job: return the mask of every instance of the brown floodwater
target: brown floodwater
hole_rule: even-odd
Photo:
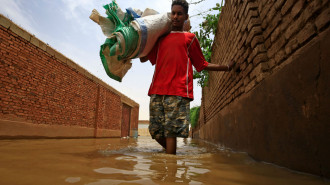
[[[177,155],[164,154],[164,150],[155,142],[148,137],[140,137],[136,139],[132,138],[128,139],[113,138],[109,139],[46,139],[0,140],[0,185],[57,185],[73,184],[96,185],[150,185],[156,184],[169,185],[173,184],[212,185],[316,185],[330,184],[329,181],[316,176],[300,173],[270,164],[255,161],[244,153],[233,152],[200,140],[186,139],[178,139],[178,146]]]

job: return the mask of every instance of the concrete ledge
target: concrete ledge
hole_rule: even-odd
[[[0,25],[1,25],[7,29],[10,27],[11,23],[11,21],[9,20],[1,14],[0,15]]]
[[[0,137],[3,138],[44,138],[42,137],[51,138],[90,138],[95,137],[95,128],[82,127],[76,126],[78,127],[69,126],[55,125],[35,124],[27,122],[18,121],[4,120],[0,120]],[[120,137],[120,131],[114,130],[109,130],[101,129],[97,131],[97,137]]]
[[[37,47],[39,47],[39,41],[36,37],[32,36],[30,40],[31,43]]]
[[[55,51],[56,53],[55,49],[51,48],[53,47],[47,46],[46,48],[46,52],[50,54],[51,56],[55,56]]]
[[[30,41],[31,37],[31,34],[26,31],[20,27],[14,24],[11,24],[9,28],[10,30],[19,36],[23,38],[28,41]]]
[[[121,131],[119,130],[115,130],[101,129],[97,129],[96,133],[96,137],[100,138],[103,137],[121,137]]]

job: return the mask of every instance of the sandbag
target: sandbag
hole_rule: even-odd
[[[151,50],[156,42],[157,42],[158,38],[163,35],[170,32],[171,26],[171,21],[169,15],[169,13],[162,13],[164,14],[149,15],[144,17],[138,18],[131,22],[131,26],[138,32],[139,36],[139,42],[137,46],[136,50],[132,56],[129,57],[131,58],[137,58],[146,56]]]
[[[139,10],[128,8],[125,14],[118,6],[114,0],[110,4],[103,6],[105,9],[108,17],[103,17],[94,9],[89,18],[101,26],[103,34],[107,37],[105,43],[101,45],[100,52],[100,57],[103,65],[108,76],[120,82],[132,65],[130,60],[132,59],[146,56],[149,53],[160,36],[170,32],[171,21],[168,13],[160,14],[156,11],[148,8],[143,12]]]

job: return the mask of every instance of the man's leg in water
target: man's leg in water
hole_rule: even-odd
[[[167,137],[166,140],[166,153],[169,154],[176,154],[177,142],[177,141],[176,137]]]
[[[166,148],[166,138],[158,138],[160,139],[155,139],[165,150]]]
[[[176,137],[170,137],[166,138],[160,138],[155,140],[165,149],[167,154],[176,154],[176,152],[177,142]]]
[[[166,96],[164,99],[164,109],[165,115],[164,134],[166,138],[166,153],[169,154],[176,154],[177,144],[177,137],[181,137],[185,138],[188,137],[189,133],[189,121],[190,103],[190,99],[178,96]]]
[[[177,142],[177,137],[184,137],[184,138],[188,137],[189,127],[189,109],[190,105],[189,104],[190,100],[179,96],[170,96],[152,95],[150,101],[150,121],[149,130],[152,137],[165,149],[167,154],[176,154]]]
[[[165,150],[166,148],[166,139],[164,136],[164,128],[163,124],[165,121],[165,116],[164,109],[162,101],[163,101],[163,96],[159,95],[151,95],[150,100],[150,121],[149,130],[150,134],[154,140],[155,139]]]

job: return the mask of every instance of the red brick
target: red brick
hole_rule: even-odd
[[[263,8],[264,10],[264,7],[267,3],[269,1],[265,0],[260,0],[259,2],[258,9],[260,13]]]
[[[252,80],[245,88],[245,93],[249,92],[252,88],[256,86],[256,81]]]
[[[250,76],[250,79],[253,79],[260,74],[266,71],[267,69],[268,71],[268,64],[266,63],[259,63],[252,71],[249,76]]]
[[[238,14],[238,18],[241,19],[243,15],[248,2],[249,1],[243,1],[243,3]]]
[[[267,53],[262,53],[258,54],[253,60],[253,64],[255,65],[259,65],[257,64],[268,61],[268,58]]]
[[[274,58],[277,65],[283,61],[283,60],[286,56],[284,49],[282,49],[280,50],[276,53]]]
[[[261,24],[261,22],[259,18],[251,18],[249,23],[248,26],[248,31],[251,31],[252,28],[256,26],[260,26]]]
[[[305,22],[303,18],[304,17],[300,17],[292,24],[291,25],[286,31],[285,34],[284,33],[286,39],[289,39],[290,37],[304,26]]]
[[[258,74],[256,78],[256,82],[259,83],[268,76],[269,76],[270,73],[269,72],[266,72]]]
[[[309,24],[306,24],[304,28],[301,30],[300,31],[297,35],[297,40],[299,44],[301,44],[306,41],[306,40],[310,38],[315,34],[316,34],[316,31],[314,25],[311,23],[307,23]]]
[[[254,48],[247,61],[248,61],[248,63],[252,62],[255,57],[256,56],[260,53],[262,53],[266,51],[265,46],[262,44],[257,45],[255,48]]]
[[[282,7],[282,6],[286,0],[277,0],[274,5],[275,8],[278,12]]]
[[[257,35],[260,35],[262,32],[261,28],[258,26],[257,27],[253,27],[250,32],[249,32],[247,37],[245,41],[247,46],[252,40],[253,38],[254,37]]]
[[[277,27],[273,32],[270,37],[271,42],[273,43],[278,39],[278,35],[279,36],[281,32],[281,28],[279,27]]]
[[[285,32],[285,31],[291,23],[293,19],[291,15],[292,14],[286,14],[283,18],[282,16],[282,21],[280,25],[279,25],[281,32]]]
[[[253,38],[251,42],[251,46],[253,49],[256,45],[264,42],[264,39],[262,35],[258,35],[254,37]]]
[[[330,12],[329,8],[325,9],[316,19],[315,24],[317,28],[318,32],[319,31],[326,25],[330,22]]]
[[[243,72],[243,78],[244,78],[251,72],[253,68],[253,64],[251,62]]]
[[[269,49],[270,48],[272,43],[271,44],[271,39],[269,38],[264,42],[266,43],[264,43],[266,48]]]
[[[248,31],[248,30],[247,26],[250,20],[251,16],[247,16],[249,17],[244,17],[246,18],[243,22],[240,28],[240,30],[241,32]]]
[[[261,26],[261,27],[264,31],[267,27],[269,23],[267,20],[263,20]]]
[[[268,37],[278,25],[281,20],[282,19],[281,14],[276,14],[276,15],[272,21],[270,23],[266,29],[263,33],[264,38],[268,38]]]
[[[260,17],[262,21],[266,18],[266,16],[268,13],[273,4],[272,3],[268,3],[260,10],[259,8],[260,13]]]
[[[244,16],[248,16],[248,14],[252,13],[251,12],[256,12],[254,13],[253,13],[254,14],[249,16],[253,16],[257,16],[257,14],[258,16],[257,11],[252,11],[255,10],[258,8],[258,7],[256,3],[255,2],[251,2],[252,1],[248,2],[248,3],[245,10],[244,15]]]
[[[251,81],[249,76],[248,76],[244,78],[244,86],[247,86],[249,83]]]
[[[240,69],[243,71],[246,69],[247,65],[247,64],[248,63],[244,62],[240,65]]]
[[[310,1],[306,8],[305,7],[303,11],[300,16],[301,18],[302,16],[303,22],[307,22],[310,18],[312,18],[313,15],[322,8],[322,5],[320,0],[312,0],[314,1]]]
[[[281,36],[269,49],[267,52],[268,58],[272,58],[277,51],[278,51],[285,45],[286,41],[284,36]]]
[[[246,49],[244,55],[243,53],[242,59],[243,61],[247,60],[248,56],[250,56],[253,50],[249,47],[249,48]],[[243,49],[243,51],[244,51],[244,50]]]
[[[296,4],[292,7],[291,14],[291,15],[294,19],[302,10],[306,1],[304,0],[298,0],[298,2],[296,2]]]
[[[288,11],[293,5],[296,1],[297,0],[287,0],[285,4],[283,6],[281,10],[281,14],[284,15],[285,15]]]
[[[276,13],[277,14],[278,14],[277,11],[274,6],[273,7],[272,6],[270,10],[267,14],[266,19],[267,22],[271,22],[272,19],[273,21],[273,19]]]
[[[270,59],[268,63],[268,65],[270,69],[274,67],[276,64],[275,59]]]
[[[247,32],[245,32],[241,40],[238,44],[238,47],[236,48],[240,49],[245,45],[243,44],[247,44],[246,43],[247,38],[246,40],[247,37]],[[249,33],[252,34],[250,33],[254,31],[252,31]],[[251,29],[253,30],[255,29]]]
[[[296,38],[294,38],[290,40],[285,47],[285,52],[288,56],[290,54],[297,49],[298,45],[298,42]]]

